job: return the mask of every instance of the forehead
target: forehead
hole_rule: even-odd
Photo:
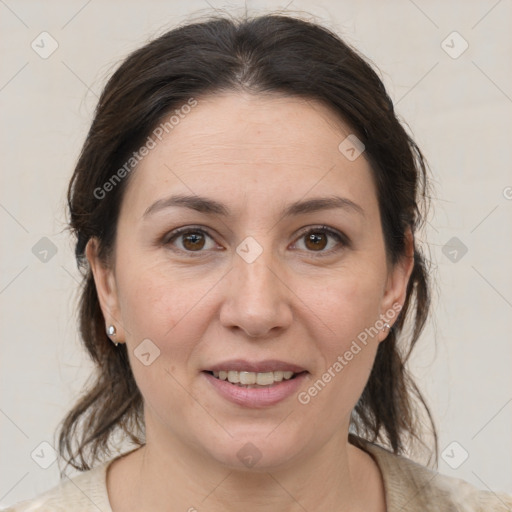
[[[203,156],[212,158],[224,155],[239,159],[242,163],[252,163],[256,157],[257,162],[264,162],[264,157],[270,155],[278,158],[278,162],[295,162],[303,158],[306,151],[309,155],[308,162],[317,160],[320,155],[314,150],[320,150],[323,155],[327,150],[331,157],[339,157],[338,145],[340,138],[349,134],[350,130],[333,112],[319,102],[298,98],[273,95],[259,96],[243,94],[227,93],[216,96],[210,96],[199,100],[197,106],[180,121],[164,139],[168,144],[169,149],[174,146],[174,159],[178,161],[194,155],[200,150],[208,150]],[[205,162],[197,161],[195,165],[200,166]],[[235,164],[239,162],[230,161],[225,163]]]
[[[226,93],[198,99],[195,107],[175,119],[175,123],[167,128],[160,140],[152,135],[156,145],[138,164],[126,193],[132,206],[144,207],[143,203],[162,197],[170,191],[203,195],[215,194],[227,202],[238,194],[244,195],[244,202],[250,197],[263,199],[270,196],[303,196],[309,192],[322,193],[335,190],[346,195],[359,196],[359,200],[374,194],[371,170],[363,155],[352,162],[340,152],[339,145],[352,131],[331,109],[319,102],[293,97]]]

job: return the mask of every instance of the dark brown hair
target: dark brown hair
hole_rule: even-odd
[[[70,226],[76,238],[76,259],[84,275],[79,306],[80,333],[84,345],[96,366],[96,371],[83,395],[59,426],[59,455],[77,470],[89,469],[104,456],[110,455],[116,433],[138,445],[144,444],[143,402],[130,367],[125,344],[115,347],[105,333],[105,324],[92,275],[85,256],[86,244],[92,236],[98,240],[100,257],[108,261],[113,249],[118,215],[129,175],[109,188],[107,200],[98,192],[142,145],[163,118],[189,101],[224,91],[243,91],[253,94],[279,94],[322,102],[348,124],[365,146],[365,155],[371,165],[376,186],[388,259],[393,264],[405,255],[405,237],[408,229],[416,234],[426,210],[427,188],[426,164],[419,149],[398,120],[392,102],[376,72],[358,53],[331,31],[312,21],[276,13],[262,16],[237,18],[216,15],[175,28],[129,55],[115,72],[104,88],[68,189]],[[430,411],[405,366],[424,326],[429,308],[430,296],[424,259],[416,245],[413,271],[408,285],[406,302],[385,342],[380,343],[369,380],[353,412],[349,437],[350,442],[360,446],[359,437],[378,442],[399,455],[422,438],[421,406],[426,414],[433,435],[435,459],[437,463],[437,435]]]

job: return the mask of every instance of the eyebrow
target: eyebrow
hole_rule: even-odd
[[[187,208],[202,213],[215,215],[230,216],[230,209],[218,201],[212,199],[196,195],[176,195],[158,200],[146,209],[143,215],[143,218],[165,209],[173,207],[180,207]],[[364,211],[361,206],[349,199],[338,196],[331,196],[327,197],[315,198],[302,201],[297,201],[287,206],[282,213],[282,218],[332,209],[341,209],[362,215],[364,218]]]

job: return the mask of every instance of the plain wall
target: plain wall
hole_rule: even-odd
[[[479,488],[512,492],[512,346],[510,333],[512,326],[512,64],[512,3],[504,1],[307,1],[290,2],[288,10],[309,12],[346,39],[376,64],[396,106],[430,163],[434,181],[433,211],[426,234],[436,283],[433,317],[418,345],[411,367],[432,409],[440,433],[440,472],[467,480]],[[2,229],[0,295],[1,319],[0,402],[0,507],[32,497],[59,482],[57,463],[44,470],[30,457],[34,450],[49,460],[51,452],[42,442],[53,444],[55,428],[82,388],[92,368],[78,341],[74,309],[79,279],[70,238],[66,232],[65,195],[67,184],[86,134],[99,93],[116,64],[132,50],[181,21],[198,9],[211,9],[202,1],[30,1],[0,2],[0,26],[2,57],[0,65],[1,149],[0,222]],[[45,30],[59,43],[56,51],[44,60],[30,45]],[[287,6],[287,2],[246,2],[249,15]],[[243,2],[222,3],[210,1],[214,7],[243,10]],[[464,46],[468,42],[468,49],[455,59]],[[456,469],[465,452],[468,458]],[[52,41],[45,36],[46,51]]]

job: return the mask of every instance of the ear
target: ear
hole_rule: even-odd
[[[412,271],[414,267],[414,238],[410,229],[407,229],[405,236],[405,248],[404,253],[398,261],[393,266],[389,268],[388,276],[382,302],[381,318],[387,317],[384,321],[388,323],[391,327],[396,320],[398,313],[402,308],[406,298],[407,288]],[[385,339],[390,330],[384,329],[381,341]]]
[[[115,341],[120,342],[125,341],[125,333],[122,324],[117,290],[115,276],[112,268],[105,263],[99,255],[99,248],[97,239],[93,237],[88,241],[85,253],[91,268],[101,309],[106,322],[105,329],[111,324],[116,328]]]

